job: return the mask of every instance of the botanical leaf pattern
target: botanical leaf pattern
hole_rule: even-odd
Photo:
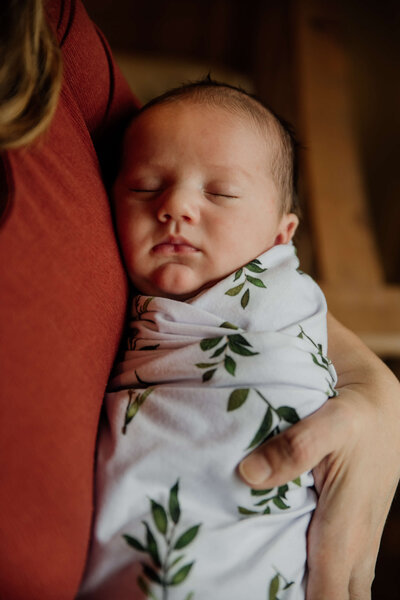
[[[149,497],[151,518],[142,522],[144,529],[141,540],[127,533],[123,536],[127,545],[144,556],[141,573],[137,579],[138,586],[146,596],[155,600],[167,600],[170,588],[178,586],[189,579],[195,565],[195,560],[188,560],[187,549],[199,534],[201,523],[181,529],[181,509],[179,499],[179,479],[169,490],[168,500],[163,504]],[[221,323],[219,335],[202,339],[199,343],[202,359],[194,365],[200,370],[201,380],[206,385],[215,377],[216,381],[238,381],[242,365],[246,366],[259,352],[250,342],[246,333],[240,330],[238,326],[227,320]],[[264,405],[263,413],[255,427],[246,450],[251,450],[298,421],[299,416],[295,408],[284,404],[280,406],[274,405],[260,390],[247,383],[248,387],[231,387],[227,393],[226,412],[231,413],[239,409],[243,410],[249,398]],[[249,490],[249,506],[238,506],[238,518],[270,514],[290,509],[289,500],[291,491],[302,485],[301,478],[297,477],[293,481],[278,487],[261,490]],[[234,272],[232,286],[224,293],[246,309],[252,298],[254,303],[257,299],[257,290],[266,289],[266,284],[258,275],[268,270],[256,259]],[[122,433],[126,433],[128,426],[148,397],[155,389],[150,382],[145,381],[135,372],[138,383],[147,389],[129,389]],[[327,397],[336,395],[329,359],[324,355],[322,345],[313,341],[300,324],[298,338],[308,340],[314,349],[310,354],[315,366],[326,371]],[[267,585],[267,600],[284,600],[284,591],[293,585],[277,570]],[[139,330],[133,322],[128,343],[128,350],[148,352],[160,349],[160,344],[140,338]],[[138,296],[135,301],[135,320],[156,324],[152,318],[154,314],[151,304],[153,298]],[[188,592],[183,600],[192,600],[195,592]],[[222,374],[226,376],[224,380],[218,378]]]
[[[280,433],[282,426],[286,427],[299,421],[299,416],[294,408],[287,406],[283,406],[275,408],[267,398],[257,389],[242,389],[233,391],[229,397],[227,410],[235,410],[241,407],[247,399],[250,392],[255,392],[267,405],[266,411],[263,419],[256,433],[250,443],[247,449],[252,449],[260,445],[271,437]],[[268,496],[255,503],[251,509],[242,506],[238,506],[238,512],[244,516],[250,516],[271,513],[271,503],[280,510],[285,510],[290,508],[286,498],[286,494],[289,488],[287,484],[277,488],[262,490],[250,490],[251,496]],[[300,478],[296,478],[293,482],[296,486],[301,486]],[[235,402],[234,398],[239,398]],[[261,510],[258,508],[262,506]]]
[[[333,381],[331,376],[330,367],[332,364],[329,358],[324,355],[322,345],[315,343],[311,337],[307,335],[301,325],[299,325],[300,331],[297,337],[301,339],[306,339],[310,341],[317,351],[310,353],[314,364],[321,368],[326,370],[329,377],[326,379],[328,387],[326,394],[328,398],[336,397],[338,393],[332,386]]]
[[[157,532],[162,536],[164,544],[162,551],[149,523],[143,521],[146,541],[142,542],[129,534],[122,535],[125,541],[132,549],[148,555],[149,562],[142,562],[142,575],[138,575],[137,582],[139,587],[146,595],[154,600],[159,600],[152,588],[153,583],[161,588],[162,600],[168,600],[168,591],[171,586],[177,586],[187,579],[196,561],[189,562],[177,568],[175,567],[185,558],[184,554],[175,557],[174,554],[191,544],[198,535],[201,524],[197,524],[177,535],[176,528],[180,521],[181,511],[178,495],[179,491],[179,480],[169,489],[168,510],[155,500],[150,498],[150,507],[153,524]],[[184,599],[189,600],[195,596],[191,591]]]
[[[202,376],[203,383],[210,381],[219,368],[224,368],[228,374],[234,377],[236,372],[237,364],[233,356],[234,354],[245,357],[257,356],[258,352],[252,350],[252,346],[242,333],[236,333],[201,340],[200,347],[203,352],[213,352],[208,359],[221,358],[212,362],[200,362],[195,364],[197,368],[205,370]],[[295,423],[299,420],[298,412],[292,407],[283,405],[277,408],[258,390],[254,388],[236,388],[229,395],[227,407],[227,411],[231,412],[242,407],[248,399],[250,392],[256,393],[263,401],[267,405],[265,414],[247,449],[253,449],[261,444],[273,435],[280,433],[282,424],[286,427]],[[281,511],[289,508],[285,496],[287,489],[283,486],[276,490],[272,496],[255,505],[268,504],[261,511],[239,506],[238,510],[241,515],[267,514],[271,512],[270,502]],[[232,328],[231,323],[225,322],[219,327]],[[260,268],[256,263],[252,268]],[[241,276],[238,270],[237,277]]]
[[[278,593],[286,590],[291,587],[294,583],[294,581],[288,581],[280,572],[276,571],[276,575],[271,579],[268,586],[267,595],[267,600],[284,600],[284,596],[278,597]]]
[[[147,316],[145,319],[144,315],[148,313],[149,305],[155,297],[145,297],[137,294],[134,299],[134,307],[133,314],[135,314],[135,321],[143,321],[154,324],[154,320]],[[139,329],[133,326],[130,329],[127,344],[127,349],[131,351],[136,350],[144,351],[149,350],[158,350],[159,344],[141,346],[140,343],[141,339],[138,337]]]
[[[124,423],[122,429],[122,433],[126,434],[128,425],[136,415],[139,410],[140,406],[144,403],[148,396],[154,391],[154,387],[149,387],[142,392],[132,389],[127,389],[128,395],[128,402],[127,407],[125,413]]]
[[[236,388],[230,395],[228,400],[227,411],[235,410],[243,406],[249,396],[250,392],[255,392],[267,406],[264,417],[259,427],[249,445],[247,449],[252,449],[266,441],[270,435],[280,433],[282,425],[285,423],[289,425],[296,423],[299,419],[297,412],[294,408],[287,406],[282,406],[275,408],[267,398],[258,390],[254,388]]]
[[[259,354],[251,350],[252,346],[242,334],[236,333],[234,334],[229,334],[212,338],[204,338],[200,343],[200,347],[203,352],[208,352],[213,349],[213,353],[209,356],[209,360],[215,359],[221,357],[220,359],[212,362],[198,362],[195,366],[200,369],[207,369],[202,376],[202,382],[210,381],[219,368],[223,367],[228,374],[234,377],[236,372],[237,363],[232,354],[249,357]],[[237,327],[227,322],[223,322],[220,327],[226,329],[238,329]]]
[[[261,267],[261,260],[255,259],[239,269],[235,272],[233,281],[235,282],[243,278],[243,281],[227,290],[225,294],[229,296],[237,296],[244,290],[240,300],[240,304],[244,310],[248,306],[250,299],[250,287],[244,287],[248,284],[260,288],[267,288],[262,279],[249,274],[245,271],[249,271],[252,273],[264,273],[267,269]]]
[[[290,508],[287,500],[286,495],[290,488],[296,486],[301,486],[300,476],[290,483],[274,488],[259,490],[251,489],[251,495],[253,496],[254,504],[252,510],[241,506],[237,507],[240,514],[246,516],[265,514],[271,514],[271,505],[273,505],[280,510],[285,510]]]

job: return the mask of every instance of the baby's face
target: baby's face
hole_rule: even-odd
[[[127,135],[122,168],[114,188],[114,193],[117,227],[128,273],[135,287],[143,293],[181,300],[188,298],[226,276],[276,244],[289,242],[297,223],[297,217],[291,214],[280,217],[277,191],[268,171],[268,147],[263,138],[246,119],[234,115],[223,109],[185,101],[156,106],[143,113],[132,125]]]

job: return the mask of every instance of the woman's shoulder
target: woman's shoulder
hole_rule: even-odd
[[[66,42],[73,42],[73,38],[88,26],[92,27],[93,25],[81,0],[54,0],[45,4],[45,8],[49,24],[53,30],[58,42],[62,48]]]
[[[110,123],[131,117],[137,106],[137,102],[113,59],[111,51],[104,36],[91,19],[80,0],[56,0],[48,4],[48,19],[62,50],[64,70],[64,91],[70,102],[74,102],[79,110],[92,137],[96,138]]]
[[[70,27],[76,16],[77,0],[53,0],[55,1],[45,3],[45,8],[48,20],[48,21],[56,36],[58,42],[61,46],[65,38],[68,34]]]

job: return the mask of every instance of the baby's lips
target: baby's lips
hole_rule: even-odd
[[[158,244],[153,247],[153,251],[157,253],[173,254],[174,253],[180,254],[197,252],[198,248],[192,245],[190,241],[181,236],[173,236],[168,236]]]
[[[176,244],[175,243],[163,242],[153,247],[153,251],[157,254],[189,254],[197,252],[198,250],[197,248],[189,244],[182,243]]]

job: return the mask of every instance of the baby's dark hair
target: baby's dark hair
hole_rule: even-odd
[[[155,106],[162,104],[167,104],[184,100],[223,108],[235,114],[249,118],[265,137],[268,144],[271,149],[271,162],[269,166],[271,174],[281,199],[281,214],[292,212],[299,215],[300,211],[297,194],[297,154],[298,146],[292,126],[268,107],[258,98],[239,87],[213,80],[209,76],[204,79],[188,83],[169,90],[151,100],[141,108],[134,118],[135,121],[142,113]]]

